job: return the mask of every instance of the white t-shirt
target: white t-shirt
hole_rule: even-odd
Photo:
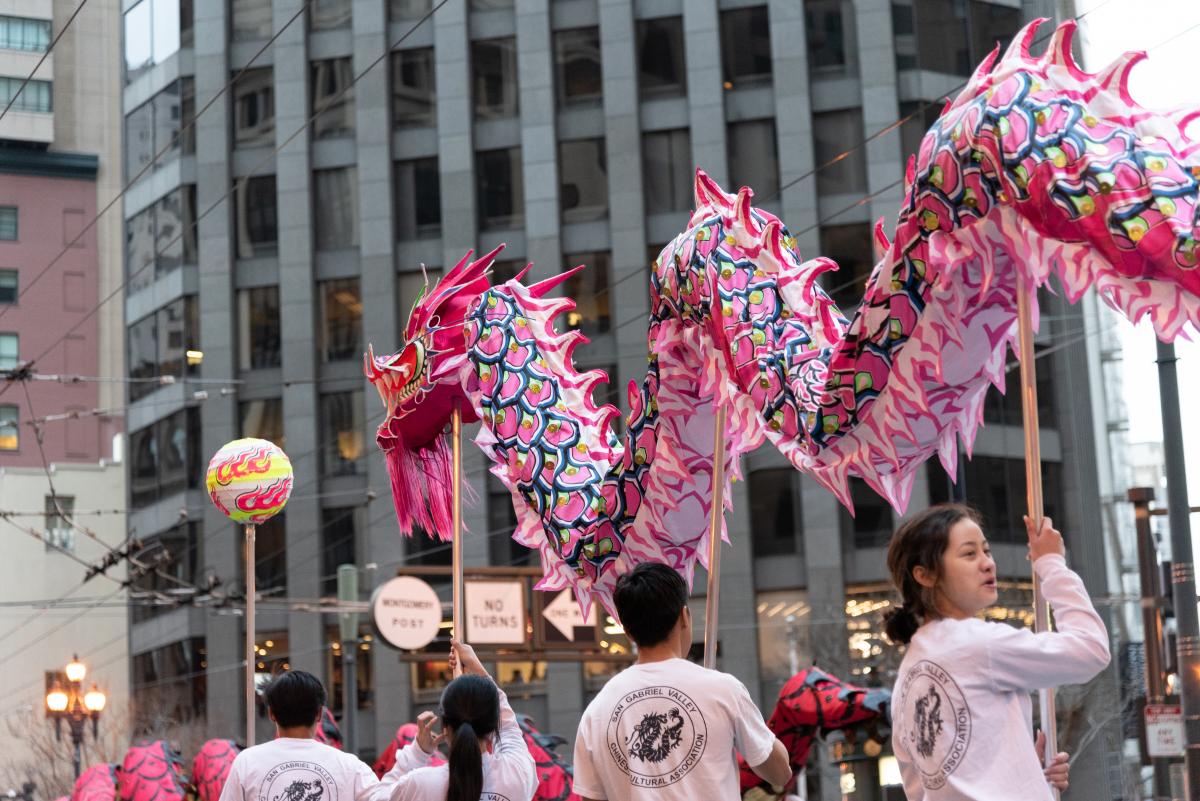
[[[235,758],[219,801],[385,801],[391,773],[382,784],[370,768],[355,756],[311,739],[280,738],[243,750]],[[402,774],[427,763],[431,755],[425,753],[413,742],[397,753],[397,771]]]
[[[1104,624],[1094,610],[1080,577],[1067,568],[1062,555],[1045,555],[1033,565],[1042,582],[1043,591],[1054,612],[1056,631],[1037,634],[996,622],[944,619],[926,623],[916,632],[901,664],[893,695],[893,745],[909,801],[963,801],[992,800],[1049,801],[1053,798],[1033,743],[1030,690],[1087,682],[1109,664],[1108,636]]]
[[[480,801],[531,801],[538,787],[538,779],[533,759],[505,694],[500,691],[500,726],[492,753],[483,753],[483,790]],[[390,790],[390,801],[445,801],[449,784],[449,766],[444,764],[433,767],[425,767],[407,772],[398,761],[397,766],[384,777],[384,782],[395,781]]]
[[[751,766],[766,762],[776,741],[744,685],[734,676],[701,667],[685,659],[677,658],[632,666],[611,678],[585,710],[578,729],[574,755],[574,791],[583,797],[613,801],[665,801],[669,799],[732,801],[741,798],[736,753],[740,752]]]

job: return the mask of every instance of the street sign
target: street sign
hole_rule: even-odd
[[[599,641],[599,634],[597,624],[597,606],[594,602],[586,618],[582,612],[572,590],[568,588],[555,593],[537,593],[539,604],[538,617],[536,626],[539,644],[543,647],[573,648],[571,647],[596,648]]]
[[[410,576],[401,576],[388,581],[376,589],[371,600],[372,619],[376,630],[382,640],[395,648],[412,650],[424,648],[437,637],[442,619],[442,609],[441,602],[433,588],[423,580]]]
[[[1179,757],[1184,755],[1184,731],[1181,705],[1158,705],[1148,704],[1145,708],[1146,737],[1148,754],[1151,758],[1164,757]]]
[[[500,645],[520,645],[526,642],[527,619],[525,601],[525,582],[518,580],[468,580],[465,584],[466,639],[473,645],[487,644]]]

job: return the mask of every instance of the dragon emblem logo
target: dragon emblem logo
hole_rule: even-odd
[[[688,774],[697,764],[707,745],[708,737],[707,726],[700,707],[684,693],[672,687],[658,686],[643,688],[627,693],[619,699],[608,718],[607,747],[610,756],[621,770],[628,775],[631,785],[641,787],[661,787],[673,784]]]
[[[656,764],[664,761],[668,756],[681,742],[684,723],[678,707],[673,707],[665,713],[648,712],[635,727],[627,742],[628,749],[630,756],[639,760]]]
[[[257,801],[338,801],[337,786],[331,774],[323,767],[315,763],[304,761],[290,761],[276,766],[263,779]]]
[[[924,786],[929,790],[935,790],[945,785],[949,777],[963,761],[970,747],[972,716],[963,693],[948,671],[933,662],[923,659],[911,667],[902,678],[895,700],[897,711],[897,735],[902,738],[921,774]]]
[[[305,781],[301,780],[296,780],[287,785],[283,792],[276,796],[272,801],[321,801],[324,795],[324,786],[320,780]]]

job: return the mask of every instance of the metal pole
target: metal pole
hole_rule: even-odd
[[[722,532],[725,476],[725,409],[719,405],[716,411],[711,495],[712,499],[710,518],[707,590],[705,613],[705,634],[703,664],[705,668],[714,669],[716,665],[718,638],[721,553],[720,549]]]
[[[1031,300],[1036,290],[1025,277],[1020,276],[1017,288],[1021,391],[1025,445],[1026,484],[1028,513],[1036,530],[1040,529],[1044,517],[1036,379],[1036,367],[1033,338]],[[1043,758],[1045,764],[1049,764],[1057,750],[1057,733],[1054,688],[1047,688],[1039,691],[1040,724],[1046,740]],[[1033,595],[1036,633],[1049,631],[1049,607],[1042,593],[1041,583],[1035,571],[1033,577]],[[1051,787],[1054,798],[1059,798],[1058,790]]]
[[[342,642],[343,697],[343,741],[347,753],[356,753],[357,735],[357,683],[358,615],[354,612],[340,612],[339,616],[340,638]],[[337,576],[338,602],[358,602],[358,570],[354,564],[343,564],[338,567]]]
[[[1172,561],[1172,585],[1177,635],[1178,674],[1185,731],[1185,797],[1191,801],[1200,797],[1200,624],[1198,620],[1185,459],[1174,346],[1160,341],[1156,344],[1162,417]]]
[[[452,619],[454,636],[465,641],[465,634],[463,614],[463,574],[464,570],[462,548],[462,467],[461,434],[462,416],[460,407],[456,401],[452,414],[452,538]],[[456,676],[461,675],[462,667],[460,663],[455,669]]]
[[[1165,672],[1163,668],[1163,622],[1160,608],[1161,596],[1159,561],[1150,524],[1150,502],[1154,500],[1154,489],[1147,487],[1137,487],[1128,489],[1127,500],[1134,505],[1137,540],[1142,609],[1146,691],[1147,703],[1160,704],[1165,702]],[[1164,801],[1171,798],[1169,758],[1153,758],[1153,794],[1156,801]]]
[[[245,526],[245,601],[246,605],[245,616],[245,653],[246,659],[245,682],[245,697],[246,747],[254,746],[255,742],[255,678],[256,656],[255,629],[255,576],[256,566],[255,545],[256,527],[252,524]]]
[[[72,737],[74,748],[74,774],[77,782],[81,773],[81,756],[82,726],[72,722]]]
[[[795,615],[788,615],[786,619],[787,627],[789,668],[789,677],[796,675],[799,671],[799,643],[797,619]]]

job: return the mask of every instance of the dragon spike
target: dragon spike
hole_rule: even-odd
[[[709,177],[701,168],[697,168],[695,182],[695,201],[698,209],[705,206],[715,206],[721,208],[728,208],[729,202],[725,193],[718,184]]]
[[[1104,70],[1096,76],[1097,83],[1104,89],[1109,91],[1116,90],[1124,102],[1131,106],[1137,106],[1129,91],[1128,82],[1131,69],[1147,57],[1146,51],[1125,52]]]
[[[974,85],[980,82],[984,81],[999,57],[1000,46],[998,42],[990,52],[978,66],[969,81],[969,85]]]
[[[373,344],[369,342],[367,351],[364,355],[364,373],[365,377],[372,381],[376,379],[380,374],[378,370],[375,366],[375,358],[373,350]]]
[[[466,269],[473,273],[482,274],[491,266],[495,259],[506,247],[506,243],[501,243],[497,247],[474,262]]]
[[[1084,71],[1080,69],[1072,54],[1072,45],[1077,29],[1077,23],[1074,19],[1066,21],[1057,27],[1047,48],[1045,59],[1047,63],[1063,67],[1077,80],[1085,80],[1089,77]]]
[[[584,264],[563,271],[558,274],[542,280],[528,286],[527,289],[530,295],[536,298],[542,298],[553,289],[563,283],[575,274],[585,268]]]
[[[735,210],[735,218],[738,220],[751,236],[756,238],[760,235],[751,213],[751,203],[754,193],[752,189],[748,186],[744,186],[739,189],[736,201]]]
[[[1003,57],[1003,62],[1015,59],[1026,61],[1032,60],[1030,50],[1039,28],[1049,20],[1043,17],[1034,19],[1023,28],[1011,42]]]
[[[783,227],[781,222],[777,220],[771,220],[763,229],[760,235],[763,245],[777,258],[782,258],[783,240],[782,233]]]
[[[533,267],[533,262],[528,262],[524,268],[520,272],[513,277],[515,281],[522,282],[525,277]]]
[[[880,217],[876,222],[874,229],[875,249],[876,260],[880,259],[890,250],[891,244],[886,233],[884,217]]]

